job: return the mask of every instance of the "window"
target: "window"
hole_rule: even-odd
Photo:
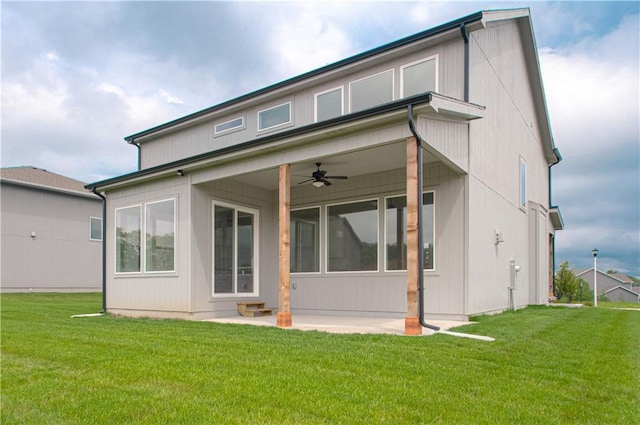
[[[402,97],[408,97],[430,91],[437,91],[437,57],[433,57],[409,64],[402,67]]]
[[[407,240],[407,223],[406,196],[402,196],[390,197],[386,198],[385,217],[385,236],[386,270],[407,270],[407,254],[406,250]],[[434,234],[435,223],[434,218],[434,192],[423,193],[422,214],[424,268],[426,270],[433,270],[435,249],[434,244],[435,239]]]
[[[378,267],[377,257],[378,247],[378,211],[377,200],[370,200],[337,205],[327,206],[328,228],[328,272],[349,271],[376,271]]]
[[[354,81],[349,84],[350,92],[350,112],[355,112],[363,110],[389,102],[393,100],[393,70],[389,70],[378,74]]]
[[[116,273],[140,272],[140,259],[141,237],[140,233],[141,227],[141,205],[116,210],[116,234],[115,238],[116,246]]]
[[[90,240],[93,241],[102,241],[102,218],[90,217]]]
[[[320,212],[320,208],[308,208],[310,209],[292,210],[290,213],[290,271],[293,273],[310,272],[319,272],[319,240]]]
[[[220,134],[231,130],[240,128],[244,127],[244,117],[240,117],[235,119],[224,122],[216,125],[214,131],[215,135]]]
[[[213,254],[214,258],[213,295],[218,295],[257,294],[257,283],[255,279],[256,273],[255,267],[257,255],[257,211],[237,207],[213,202],[213,209],[214,232],[213,239]]]
[[[520,159],[519,180],[520,203],[520,208],[525,209],[527,204],[526,185],[526,164],[525,160],[521,157]]]
[[[291,122],[291,104],[290,102],[267,109],[258,112],[258,130],[264,130],[283,125]]]
[[[343,114],[343,90],[341,87],[316,94],[316,117],[315,121],[317,122],[326,120],[340,116]]]
[[[146,210],[145,232],[146,236],[146,254],[145,271],[150,272],[161,272],[174,271],[175,251],[175,199],[161,201],[147,204],[145,208]]]

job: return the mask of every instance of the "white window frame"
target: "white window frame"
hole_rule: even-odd
[[[415,61],[401,66],[400,71],[400,88],[401,98],[407,97],[404,92],[404,69],[423,63],[433,60],[435,61],[435,72],[434,91],[438,93],[439,87],[439,55],[436,54],[425,58],[421,59]]]
[[[177,238],[177,234],[176,229],[177,221],[176,198],[169,198],[145,203],[143,216],[144,220],[141,227],[142,227],[144,237],[140,236],[143,240],[141,251],[145,254],[141,255],[141,261],[143,261],[145,274],[154,274],[175,273],[176,269]],[[171,200],[173,203],[173,238],[174,236],[173,245],[174,250],[173,255],[173,269],[171,270],[153,271],[147,270],[147,209],[149,205],[151,205],[166,202]]]
[[[259,295],[259,221],[259,210],[252,208],[213,199],[212,198],[211,203],[212,208],[210,213],[211,223],[211,270],[212,274],[211,285],[211,296],[216,299],[225,298],[254,297]],[[235,248],[233,270],[234,270],[233,285],[234,293],[215,293],[215,222],[214,217],[216,205],[234,210],[234,250]],[[237,290],[237,272],[238,268],[237,241],[237,219],[238,211],[248,213],[254,215],[253,244],[253,273],[254,277],[253,288],[253,293],[245,292],[239,293]]]
[[[214,126],[214,135],[217,136],[241,130],[246,128],[244,116],[241,116],[219,123]],[[241,123],[233,127],[228,128],[219,131],[218,128],[220,126],[231,123],[240,119]]]
[[[340,113],[338,116],[344,115],[344,86],[338,86],[319,92],[314,95],[314,122],[318,122],[318,98],[323,95],[334,92],[340,90],[340,96],[341,100],[340,105]]]
[[[319,205],[315,206],[299,207],[289,210],[292,212],[295,211],[317,209],[319,219],[318,224],[319,228],[318,235],[318,272],[290,272],[290,274],[295,275],[318,275],[322,273],[323,267],[323,215],[323,208]]]
[[[519,176],[518,180],[519,184],[519,197],[518,204],[520,209],[526,212],[527,204],[527,164],[525,159],[520,155],[519,162]]]
[[[103,219],[99,217],[96,217],[90,216],[89,221],[89,240],[92,241],[102,241],[104,236],[103,233]],[[98,238],[93,238],[92,235],[92,222],[95,220],[99,221],[100,237]]]
[[[390,273],[406,273],[407,269],[401,269],[389,270],[387,267],[388,262],[387,241],[387,209],[386,207],[388,198],[394,198],[402,196],[406,197],[406,193],[400,193],[398,194],[385,196],[384,199],[383,225],[384,237],[384,271]],[[436,242],[436,190],[425,190],[423,192],[423,196],[428,193],[431,193],[433,198],[433,221],[432,225],[433,243],[435,249]],[[427,269],[428,268],[423,269],[423,272],[432,272],[436,271],[436,258],[437,250],[434,249],[433,257],[433,268]]]
[[[142,236],[144,228],[143,219],[143,204],[136,204],[127,206],[114,209],[114,275],[139,275],[143,273],[143,267],[142,263],[143,259],[144,245],[143,237]],[[138,208],[139,217],[140,237],[140,243],[139,264],[138,271],[130,271],[118,272],[117,269],[118,258],[117,253],[117,239],[116,235],[118,211],[132,208]]]
[[[268,131],[269,130],[285,126],[292,124],[292,117],[293,113],[292,108],[292,103],[290,100],[289,102],[285,102],[271,107],[260,110],[257,113],[257,128],[258,132]],[[267,127],[261,128],[260,125],[261,120],[260,115],[265,112],[285,106],[288,105],[289,109],[289,116],[288,121]]]
[[[380,269],[380,257],[379,253],[380,249],[380,198],[364,198],[366,199],[349,200],[351,201],[330,203],[325,205],[325,214],[324,219],[325,223],[325,246],[324,253],[326,258],[325,267],[325,273],[330,274],[347,274],[370,273],[378,273]],[[367,202],[370,201],[376,201],[376,241],[377,245],[376,258],[376,270],[358,270],[336,271],[329,271],[329,261],[330,255],[329,251],[330,247],[328,231],[329,233],[329,222],[330,218],[328,210],[331,206],[353,204],[363,202]]]
[[[392,68],[374,74],[368,75],[364,77],[349,82],[349,111],[350,113],[354,112],[352,107],[353,103],[353,85],[359,82],[387,73],[391,72],[391,99],[386,102],[379,104],[381,105],[386,103],[395,101],[395,70]],[[355,112],[358,112],[369,109],[380,105],[378,105],[372,105],[362,109]]]

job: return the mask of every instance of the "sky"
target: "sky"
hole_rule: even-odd
[[[531,11],[552,131],[564,160],[552,168],[552,203],[560,207],[566,227],[556,237],[557,263],[567,259],[575,268],[592,267],[591,248],[599,248],[598,268],[640,277],[640,2],[522,2],[488,1],[475,2],[341,1],[272,2],[268,1],[201,2],[15,2],[2,0],[1,5],[1,167],[31,165],[86,182],[93,182],[137,170],[137,150],[123,141],[124,137],[353,55],[481,10],[529,7]]]

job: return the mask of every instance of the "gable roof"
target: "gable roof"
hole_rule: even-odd
[[[619,285],[611,288],[605,291],[604,294],[607,294],[614,291],[622,291],[637,296],[640,300],[640,293],[638,293],[623,286]]]
[[[629,277],[624,275],[618,274],[611,274],[603,272],[604,271],[597,270],[598,274],[609,277],[622,283],[628,284],[633,282]],[[582,269],[577,269],[573,270],[574,275],[579,277],[580,276],[588,273],[589,272],[593,273],[593,266],[592,268]]]
[[[0,181],[13,184],[37,188],[41,189],[78,195],[99,199],[93,194],[88,192],[84,187],[85,183],[65,176],[32,166],[19,166],[13,167],[0,168]]]

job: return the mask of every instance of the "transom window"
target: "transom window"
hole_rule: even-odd
[[[393,93],[394,89],[393,82],[394,74],[394,70],[389,70],[349,83],[350,101],[350,112],[355,112],[363,110],[389,102],[393,101],[394,97]]]
[[[240,117],[233,119],[216,125],[214,131],[215,135],[244,127],[244,117]]]
[[[386,270],[407,270],[407,199],[405,195],[400,196],[388,197],[385,200],[385,242]],[[423,193],[422,214],[424,269],[429,271],[434,269],[435,240],[434,235],[435,224],[434,215],[434,192]]]
[[[213,269],[213,296],[228,295],[257,295],[256,265],[257,251],[257,227],[258,211],[239,207],[231,205],[214,202],[213,207]]]
[[[337,88],[316,94],[316,107],[315,111],[316,115],[315,120],[317,122],[326,120],[340,116],[343,114],[343,91],[342,87]]]
[[[273,107],[258,112],[258,130],[264,130],[272,128],[291,123],[291,103],[289,102]]]
[[[378,264],[378,201],[374,199],[350,203],[327,206],[328,236],[328,263],[327,272],[354,271],[377,271]]]

